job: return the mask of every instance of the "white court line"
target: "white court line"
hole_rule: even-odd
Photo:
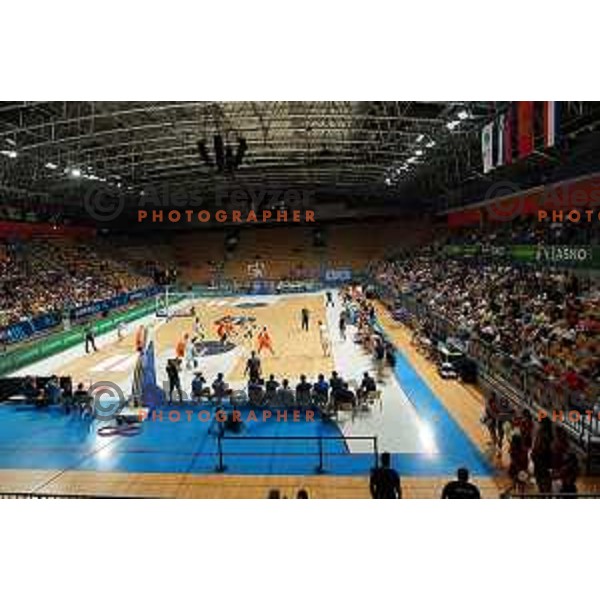
[[[91,369],[91,372],[107,371],[111,370],[111,368],[125,359],[128,358],[128,354],[116,354],[116,355],[109,357],[98,363]]]

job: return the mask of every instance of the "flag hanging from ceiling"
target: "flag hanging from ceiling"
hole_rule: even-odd
[[[559,103],[554,101],[544,102],[544,147],[550,147],[555,146],[558,129],[558,111]]]
[[[484,126],[481,137],[482,145],[483,172],[487,173],[494,167],[493,146],[493,122]]]
[[[518,150],[520,158],[524,158],[533,152],[534,146],[534,140],[533,111],[534,103],[531,101],[518,101],[517,106],[518,136]]]
[[[496,150],[496,166],[502,166],[504,163],[504,149],[505,127],[505,115],[501,114],[498,118],[496,135],[497,139]]]
[[[504,138],[503,142],[504,158],[504,164],[508,165],[512,164],[513,144],[513,133],[514,129],[513,125],[514,115],[512,107],[509,107],[504,120]]]

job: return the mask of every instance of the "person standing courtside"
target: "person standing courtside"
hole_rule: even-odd
[[[469,482],[469,471],[465,468],[459,468],[457,472],[457,480],[446,484],[442,492],[442,499],[479,499],[481,498],[479,489],[473,484]]]
[[[93,327],[92,323],[86,327],[85,332],[85,350],[86,354],[90,352],[90,345],[94,352],[98,352],[95,342],[95,336]]]
[[[326,307],[329,306],[334,307],[335,305],[333,299],[333,295],[331,291],[327,291],[326,294]]]
[[[250,358],[247,359],[244,375],[248,376],[248,380],[260,380],[262,377],[261,359],[257,356],[255,351],[252,350]]]
[[[309,330],[309,320],[310,314],[309,310],[305,307],[303,307],[301,313],[301,326],[302,330],[307,331]]]
[[[402,499],[402,492],[400,478],[398,472],[391,467],[391,456],[387,451],[381,454],[381,466],[372,469],[370,479],[370,491],[373,499]]]

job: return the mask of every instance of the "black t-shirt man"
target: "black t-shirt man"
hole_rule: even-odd
[[[473,484],[468,481],[469,473],[467,469],[462,468],[458,470],[458,480],[447,483],[442,492],[442,499],[480,499],[481,497],[479,489]]]
[[[377,499],[400,499],[402,495],[400,476],[397,471],[390,466],[390,455],[384,452],[381,457],[382,465],[371,470],[370,481],[370,490],[372,498]]]
[[[256,380],[260,379],[261,375],[261,362],[259,358],[253,352],[251,356],[247,361],[246,366],[246,371],[248,374],[250,380]]]

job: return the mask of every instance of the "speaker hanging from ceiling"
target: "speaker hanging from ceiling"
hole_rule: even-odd
[[[225,166],[225,162],[224,147],[223,140],[221,135],[214,135],[214,144],[215,156],[217,167],[219,171],[223,171]]]
[[[202,160],[207,166],[212,167],[214,163],[213,163],[212,159],[209,154],[206,145],[206,140],[202,139],[197,141],[198,152]]]
[[[225,161],[226,169],[229,171],[233,171],[235,167],[235,160],[233,150],[231,146],[230,145],[226,145],[225,150]]]
[[[242,164],[247,148],[247,143],[245,138],[238,138],[238,145],[236,154],[235,159],[235,164],[236,168]]]

